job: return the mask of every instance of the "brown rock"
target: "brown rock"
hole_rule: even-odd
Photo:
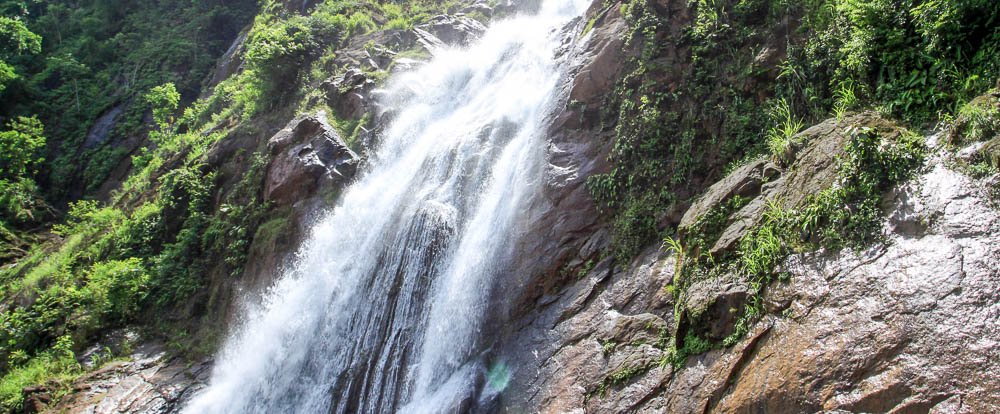
[[[325,113],[319,113],[295,119],[268,141],[268,148],[273,157],[268,169],[264,193],[265,200],[281,205],[289,205],[303,199],[311,197],[321,190],[328,190],[341,186],[353,176],[360,160],[356,154],[348,148],[345,142],[327,122]]]

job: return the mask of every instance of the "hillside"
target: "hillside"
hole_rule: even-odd
[[[991,412],[1000,408],[997,313],[1000,285],[1000,4],[987,0],[826,0],[445,1],[32,1],[0,0],[0,130],[0,404],[6,412],[838,412]]]

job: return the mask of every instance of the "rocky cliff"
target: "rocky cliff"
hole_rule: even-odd
[[[497,412],[900,412],[972,413],[1000,411],[1000,220],[995,129],[976,127],[981,120],[966,112],[933,125],[910,122],[889,110],[865,111],[862,105],[848,105],[805,118],[816,125],[790,129],[769,152],[760,150],[764,123],[796,123],[763,115],[765,105],[794,86],[802,99],[803,84],[789,84],[784,65],[802,51],[801,9],[775,19],[766,9],[726,3],[728,22],[702,22],[706,6],[701,2],[667,1],[594,2],[584,19],[564,29],[584,31],[581,41],[563,47],[573,65],[560,87],[566,103],[549,116],[543,193],[523,221],[529,223],[508,276],[498,281],[491,304],[489,360],[509,369],[508,385],[490,410]],[[253,127],[226,129],[225,137],[208,145],[204,160],[222,184],[215,203],[239,188],[240,176],[252,168],[248,152],[265,154],[259,177],[249,189],[267,209],[257,220],[236,280],[216,268],[184,320],[202,333],[236,322],[240,302],[267,288],[307,232],[316,212],[331,206],[377,144],[378,132],[395,114],[377,104],[379,82],[390,72],[418,65],[444,44],[463,45],[482,33],[484,22],[533,4],[462,5],[411,28],[377,30],[348,39],[328,62],[336,74],[297,81],[299,108],[271,108],[243,123]],[[165,352],[159,337],[146,339],[136,351],[74,380],[69,395],[59,399],[51,386],[25,389],[27,410],[92,413],[172,413],[206,383],[212,357]],[[244,69],[228,51],[211,83]],[[978,97],[973,107],[997,107],[995,94]],[[286,5],[291,13],[309,14],[311,1]],[[706,37],[718,50],[695,40],[706,27],[714,27]],[[729,27],[746,28],[751,34],[733,40]],[[614,188],[623,199],[609,203],[606,188]],[[240,50],[249,37],[244,32],[229,51]],[[784,107],[806,105],[789,98]]]

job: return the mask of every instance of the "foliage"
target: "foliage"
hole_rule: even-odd
[[[603,124],[616,127],[611,172],[591,177],[587,186],[598,203],[613,219],[613,250],[624,261],[668,231],[661,216],[685,204],[705,184],[718,177],[719,167],[766,152],[780,154],[801,126],[833,114],[841,118],[847,111],[873,108],[922,128],[984,90],[1000,75],[1000,30],[994,22],[1000,18],[1000,3],[987,0],[944,1],[940,0],[813,0],[802,2],[755,0],[700,0],[689,2],[692,14],[682,37],[666,29],[677,26],[678,15],[666,15],[660,8],[643,0],[631,0],[620,9],[628,24],[627,46],[636,51],[618,85]],[[776,50],[787,58],[771,67],[759,59],[761,51]],[[676,63],[672,46],[689,54]],[[761,106],[775,108],[770,117],[762,116]]]
[[[30,31],[21,19],[4,16],[0,16],[0,94],[4,91],[8,83],[18,78],[15,67],[7,61],[21,55],[38,54],[41,50],[41,37]]]
[[[69,383],[81,370],[72,350],[72,339],[63,336],[51,349],[33,358],[23,361],[19,358],[12,358],[10,365],[15,366],[0,378],[0,409],[6,412],[21,412],[23,399],[22,391],[25,387],[38,384],[44,381],[53,381],[58,385],[58,389],[53,390],[54,397],[58,398],[69,389]]]
[[[742,50],[757,50],[766,37],[760,33],[733,29],[759,24],[759,15],[771,15],[767,5],[730,7],[726,2],[693,2],[696,22],[680,38],[663,38],[674,20],[682,17],[667,14],[655,5],[643,0],[633,0],[622,6],[622,13],[630,26],[625,36],[629,46],[639,53],[627,62],[625,74],[616,87],[613,102],[603,105],[616,110],[603,114],[603,123],[615,126],[615,140],[610,156],[614,168],[609,173],[593,176],[587,181],[588,188],[603,211],[613,215],[613,251],[620,260],[627,261],[640,250],[664,236],[664,212],[686,204],[699,188],[718,174],[721,167],[734,160],[763,152],[765,148],[761,135],[767,123],[767,117],[759,111],[759,96],[767,93],[751,94],[741,83],[754,76],[752,65],[753,56]],[[670,63],[670,44],[678,44],[692,55],[681,62]],[[691,65],[679,71],[675,65]],[[664,83],[675,85],[664,89]]]
[[[960,144],[966,142],[984,141],[994,137],[1000,133],[1000,103],[993,97],[985,99],[977,99],[962,106],[958,111],[958,116],[949,135],[949,140],[953,144]]]
[[[787,101],[782,99],[777,102],[771,111],[772,120],[776,126],[768,131],[765,137],[768,148],[773,158],[782,162],[787,161],[785,155],[792,144],[793,137],[803,128],[804,124],[801,120],[795,117]]]
[[[9,180],[17,180],[23,178],[29,178],[36,173],[35,167],[44,160],[42,156],[42,150],[45,145],[44,129],[42,124],[36,117],[19,117],[8,122],[7,126],[8,130],[0,132],[0,173],[0,179]]]
[[[42,154],[45,144],[44,129],[40,121],[33,117],[19,117],[7,123],[8,130],[0,132],[0,222],[6,229],[6,224],[18,225],[35,222],[38,212],[46,208],[45,203],[39,199],[37,186],[33,178],[37,172],[36,168],[43,160]]]
[[[144,134],[145,127],[142,94],[154,86],[173,81],[179,94],[189,99],[198,93],[206,76],[214,67],[217,58],[248,20],[257,5],[253,0],[183,3],[154,1],[88,0],[82,2],[63,0],[41,2],[35,1],[9,0],[3,10],[0,27],[11,28],[11,21],[38,36],[11,37],[22,43],[20,57],[0,50],[0,57],[19,78],[9,82],[0,103],[0,119],[33,114],[46,125],[49,155],[42,166],[38,184],[47,199],[58,204],[80,196],[84,189],[96,189],[127,152],[111,150],[115,143]],[[88,132],[99,117],[115,107],[124,108],[106,139],[88,142]]]
[[[154,121],[159,128],[163,132],[167,131],[174,123],[174,113],[176,112],[180,99],[180,95],[177,91],[174,83],[169,82],[162,85],[152,88],[144,97],[151,107]]]
[[[882,107],[886,112],[917,125],[933,122],[940,114],[953,111],[958,102],[964,102],[987,88],[1000,74],[1000,32],[995,23],[1000,14],[1000,4],[989,0],[944,1],[940,0],[813,0],[792,5],[789,12],[803,17],[798,30],[806,41],[792,46],[786,66],[801,78],[785,90],[795,97],[796,103],[822,114],[829,103],[830,90],[841,91],[844,84],[856,86],[859,99],[869,105]]]

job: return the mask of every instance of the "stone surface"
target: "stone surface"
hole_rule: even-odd
[[[369,97],[376,84],[374,80],[367,76],[359,68],[351,68],[340,75],[323,82],[321,86],[325,93],[327,102],[336,113],[342,117],[354,119],[360,119],[373,108]]]
[[[148,345],[133,355],[130,361],[112,362],[78,379],[73,385],[73,392],[55,407],[37,412],[96,414],[156,414],[176,412],[190,396],[206,384],[210,371],[210,362],[203,362],[190,364],[181,358],[168,357],[160,345]],[[38,401],[29,394],[28,403]]]
[[[1000,212],[989,202],[986,184],[948,168],[952,161],[940,154],[933,157],[922,174],[886,197],[888,242],[863,251],[817,252],[792,256],[783,268],[790,273],[790,282],[773,284],[764,294],[765,308],[774,313],[764,318],[736,345],[689,358],[680,369],[654,363],[666,352],[651,343],[643,326],[630,320],[663,320],[647,326],[673,327],[672,299],[662,289],[672,277],[674,259],[650,252],[625,271],[603,263],[558,293],[550,296],[522,321],[510,347],[532,350],[519,361],[527,368],[517,371],[518,386],[506,402],[506,411],[573,412],[756,412],[779,413],[818,412],[893,412],[978,413],[1000,411]],[[685,308],[706,309],[740,289],[707,286],[700,295],[697,282]],[[636,364],[647,368],[609,387],[609,375]],[[622,339],[612,347],[604,345]]]
[[[467,45],[473,40],[479,37],[487,28],[483,24],[475,20],[460,14],[454,15],[441,15],[433,17],[427,23],[419,25],[416,29],[431,34],[445,44],[450,45]]]
[[[797,208],[810,196],[831,187],[838,177],[837,160],[851,137],[850,128],[854,126],[871,127],[890,139],[901,133],[899,127],[871,113],[862,113],[840,119],[830,119],[800,132],[794,137],[788,151],[783,156],[784,169],[767,159],[761,158],[742,166],[726,177],[709,187],[683,216],[680,227],[682,233],[713,208],[736,196],[750,198],[745,206],[730,216],[726,226],[709,251],[713,255],[734,251],[739,240],[746,232],[757,224],[770,204],[775,203],[785,209]]]
[[[314,196],[322,189],[328,190],[342,185],[354,175],[359,161],[358,156],[348,148],[345,142],[327,121],[325,113],[319,113],[298,118],[292,121],[268,141],[268,149],[273,157],[268,169],[264,192],[265,200],[281,205],[288,205]]]
[[[683,322],[690,322],[692,327],[698,327],[697,333],[702,337],[715,341],[722,340],[731,334],[736,323],[750,294],[748,284],[741,280],[731,280],[727,277],[717,277],[694,282],[685,292],[681,310],[683,314],[678,318]],[[685,332],[685,328],[678,331]]]

